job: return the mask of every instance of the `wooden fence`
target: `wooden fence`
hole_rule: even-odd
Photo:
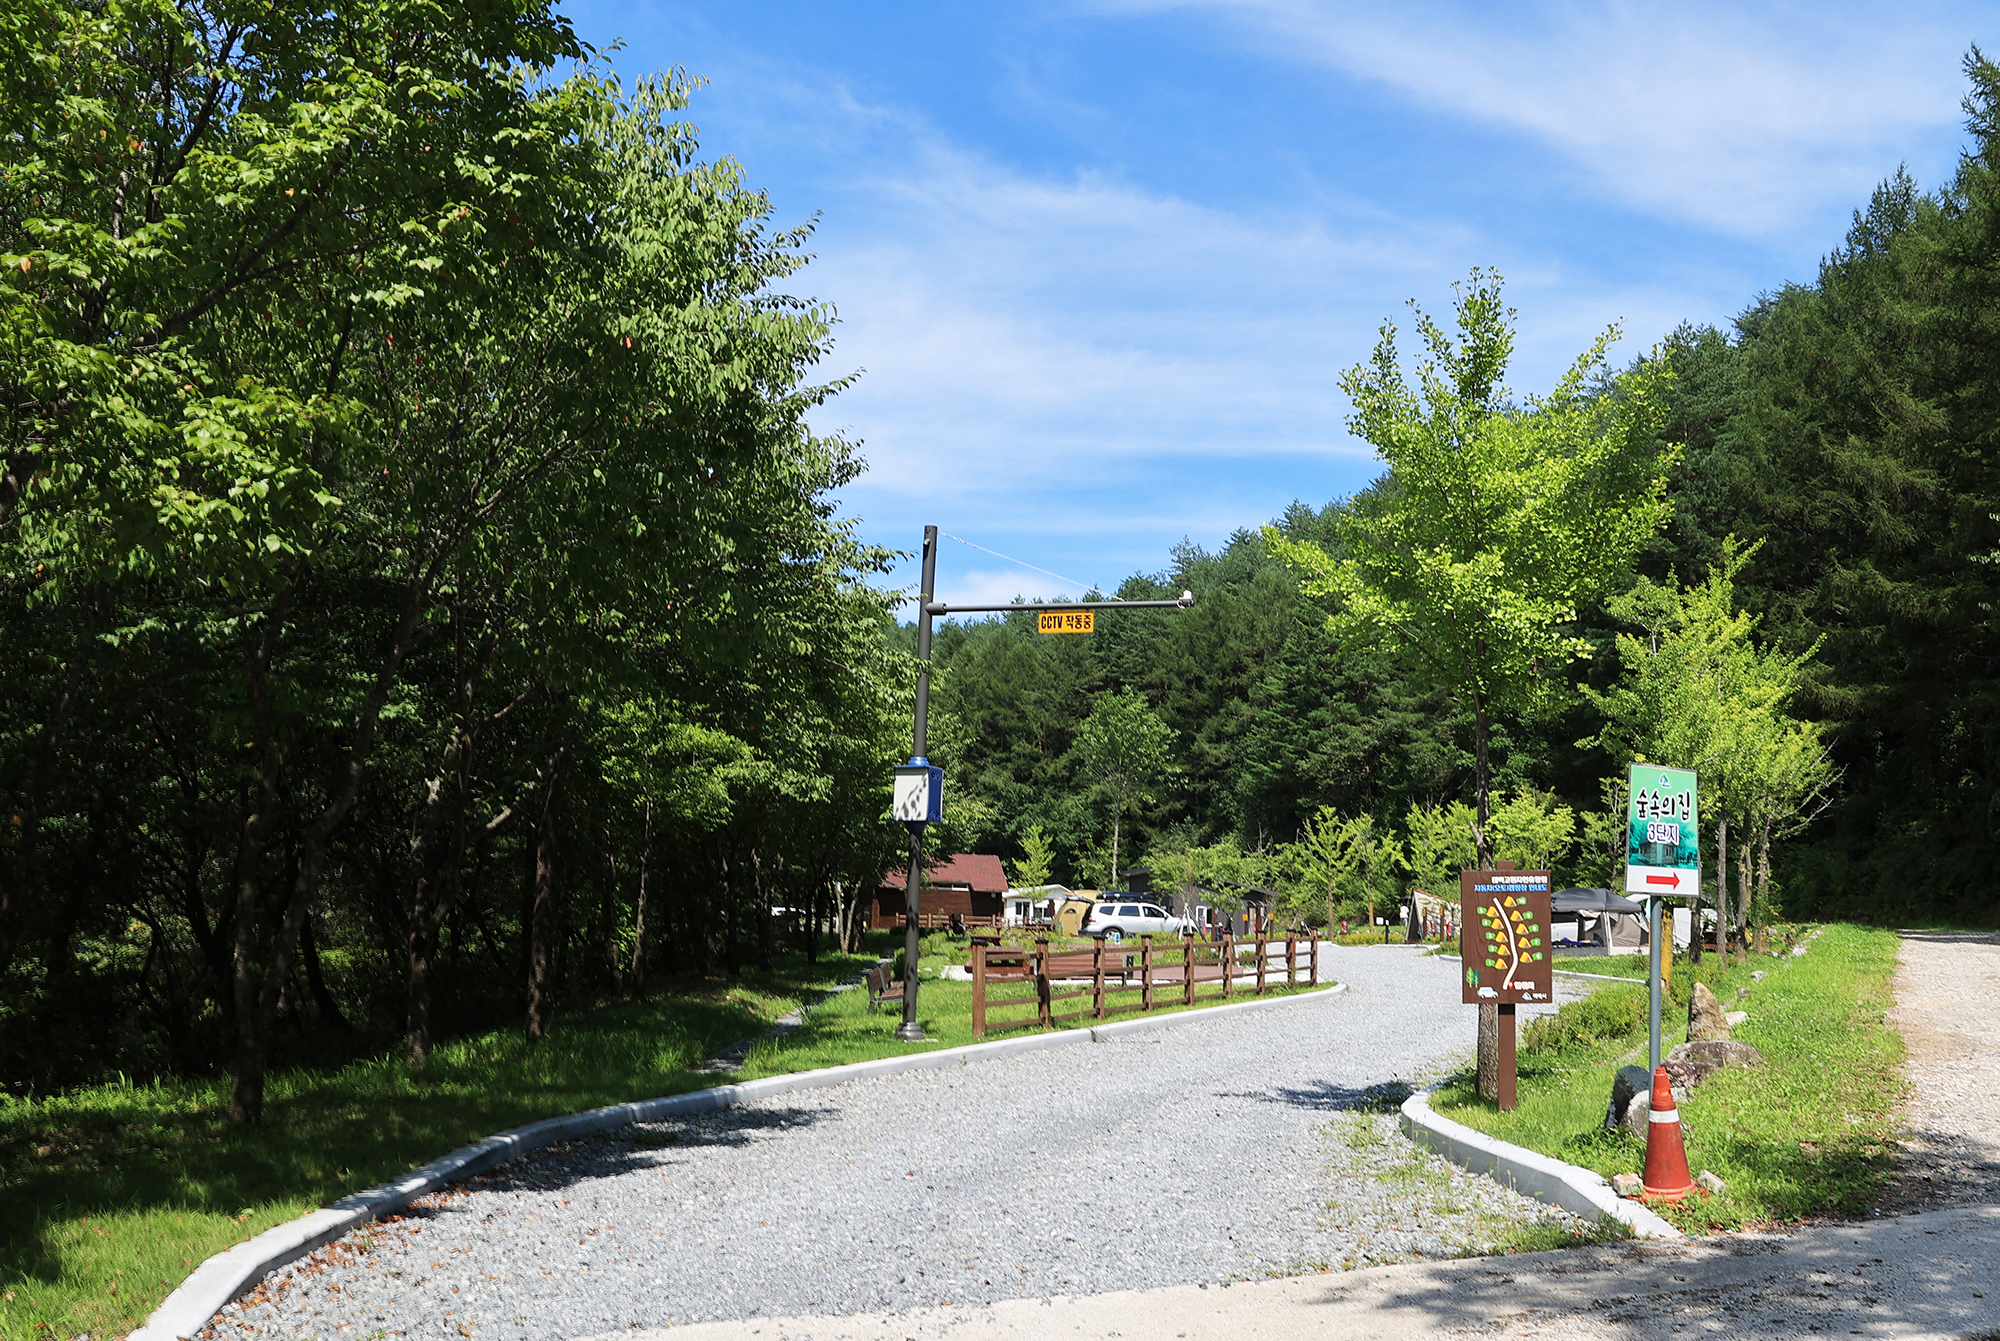
[[[1047,1028],[1084,1017],[1098,1020],[1237,995],[1263,995],[1282,980],[1283,985],[1318,984],[1318,937],[1309,937],[1304,947],[1294,933],[1281,939],[1262,936],[1240,942],[1226,935],[1214,941],[1189,937],[1156,945],[1150,936],[1141,936],[1136,948],[1096,941],[1090,949],[1052,951],[1045,939],[1029,947],[973,945],[973,1038],[1014,1029]],[[1031,1010],[1022,1018],[993,1018],[994,1011]],[[1058,1003],[1083,1002],[1074,1009],[1056,1010]],[[1138,1000],[1106,1000],[1139,992]]]
[[[949,929],[952,917],[956,915],[968,930],[1000,930],[1003,924],[1003,917],[995,915],[983,915],[953,914],[946,912],[923,912],[919,914],[919,930]],[[906,930],[908,926],[907,912],[895,916],[893,930]]]

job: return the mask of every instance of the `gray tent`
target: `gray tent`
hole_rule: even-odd
[[[1620,896],[1611,890],[1599,888],[1567,888],[1551,896],[1552,911],[1560,913],[1589,912],[1613,912],[1634,915],[1643,915],[1645,910],[1641,904]]]
[[[1597,915],[1588,936],[1606,951],[1628,948],[1636,949],[1646,943],[1644,906],[1606,888],[1570,888],[1555,893],[1551,898],[1552,913],[1576,915],[1580,924],[1591,914]]]

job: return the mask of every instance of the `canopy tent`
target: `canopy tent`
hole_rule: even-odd
[[[1646,910],[1641,904],[1620,896],[1611,890],[1599,888],[1568,888],[1555,893],[1551,898],[1552,912],[1561,913],[1590,912],[1596,913],[1611,912],[1642,916]]]

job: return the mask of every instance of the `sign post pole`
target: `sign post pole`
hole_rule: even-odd
[[[932,618],[929,607],[934,590],[938,537],[936,526],[924,528],[918,627],[918,676],[915,694],[912,759],[904,772],[912,774],[906,793],[908,804],[898,808],[910,834],[910,860],[906,889],[906,936],[903,993],[903,1017],[895,1035],[900,1041],[921,1042],[925,1039],[916,1013],[919,985],[922,854],[924,829],[935,812],[941,812],[941,786],[930,787],[933,778],[941,784],[941,775],[932,775],[927,757],[927,727],[932,629]],[[913,794],[919,783],[924,783],[920,809]],[[914,776],[921,767],[926,775],[921,779]]]
[[[1662,900],[1656,897],[1647,900],[1650,945],[1649,986],[1649,1070],[1656,1070],[1660,1065],[1662,1054],[1661,1026],[1663,983],[1661,967],[1662,959],[1661,933],[1662,915]]]
[[[1666,898],[1694,899],[1693,936],[1699,937],[1700,852],[1697,775],[1692,771],[1637,762],[1630,764],[1626,892],[1647,897],[1649,942],[1649,1062],[1656,1070],[1661,1061],[1661,1019],[1664,984],[1663,966],[1671,965],[1672,915],[1662,915]]]

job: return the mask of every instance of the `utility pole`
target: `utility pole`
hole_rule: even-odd
[[[924,527],[918,625],[918,676],[915,693],[912,758],[901,774],[908,778],[914,770],[923,769],[922,779],[911,777],[910,791],[921,781],[925,803],[920,811],[899,796],[898,817],[904,817],[910,836],[910,859],[906,887],[906,935],[902,1022],[894,1035],[900,1040],[914,1042],[925,1041],[917,1016],[923,834],[929,820],[942,817],[941,770],[933,770],[927,758],[927,726],[932,628],[930,607],[934,593],[938,537],[937,526]]]
[[[906,926],[903,992],[903,1018],[894,1036],[909,1043],[926,1041],[917,1018],[923,836],[927,824],[942,819],[942,771],[927,759],[927,726],[933,617],[958,613],[1043,612],[1074,612],[1132,608],[1188,608],[1194,599],[1190,590],[1171,600],[1040,603],[1014,603],[998,605],[951,605],[934,601],[938,530],[933,524],[924,529],[918,615],[918,673],[915,694],[912,756],[908,764],[896,768],[892,813],[910,832],[910,861],[906,885]]]

